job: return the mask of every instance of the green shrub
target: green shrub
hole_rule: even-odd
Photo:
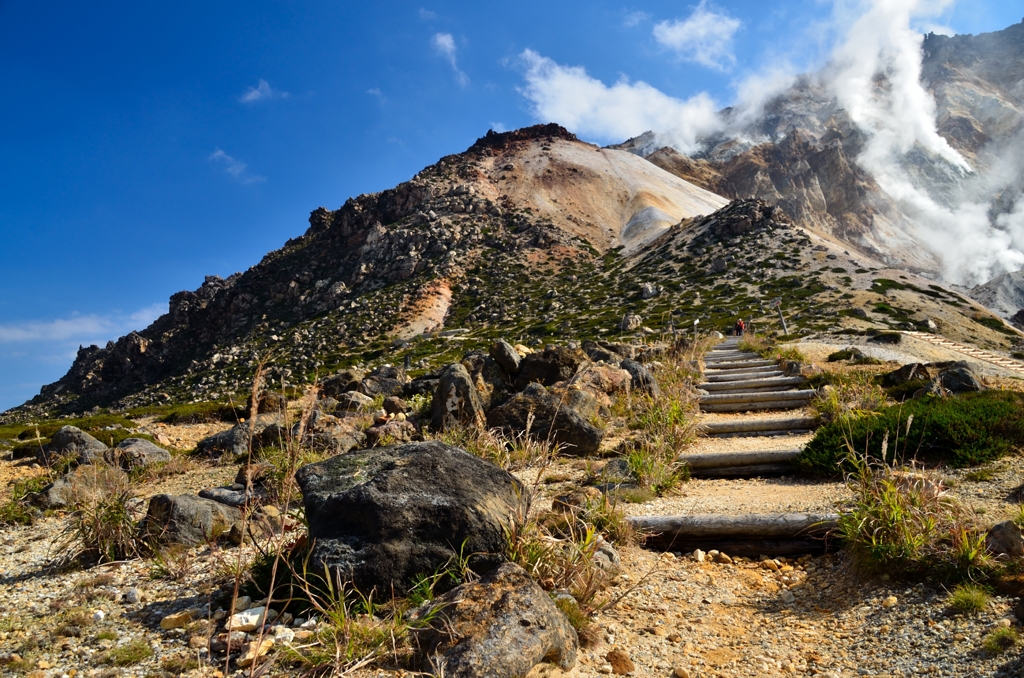
[[[11,499],[0,505],[0,525],[29,525],[34,521],[36,512],[32,508],[27,500],[29,495],[37,493],[47,486],[51,481],[50,475],[43,475],[16,481],[12,489]]]
[[[215,422],[222,421],[232,423],[249,416],[242,405],[232,407],[220,402],[202,402],[176,405],[150,406],[131,410],[127,413],[133,417],[156,416],[160,422],[171,424],[191,424]]]
[[[976,465],[1000,459],[1016,447],[1024,445],[1024,394],[1001,391],[986,391],[944,398],[927,397],[883,408],[879,411],[836,420],[822,427],[805,447],[798,462],[803,471],[829,476],[851,469],[847,463],[853,455],[866,454],[872,459],[883,460],[897,463],[912,459],[928,462],[944,462],[956,467]]]

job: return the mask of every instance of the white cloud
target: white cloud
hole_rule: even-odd
[[[681,58],[698,63],[713,69],[728,70],[736,61],[733,51],[733,39],[741,24],[739,20],[708,7],[707,0],[702,0],[686,20],[662,21],[655,25],[653,33],[658,43],[676,52]]]
[[[250,174],[247,169],[247,164],[236,159],[229,155],[218,147],[207,159],[211,162],[217,163],[223,166],[225,172],[238,182],[244,185],[256,183],[261,183],[266,181],[266,177],[257,175]]]
[[[694,151],[698,138],[721,128],[721,122],[716,114],[717,104],[704,92],[685,100],[674,99],[642,81],[631,83],[624,79],[610,86],[588,75],[582,67],[563,66],[531,50],[525,50],[520,56],[520,62],[525,68],[526,85],[519,91],[532,102],[533,115],[540,121],[553,121],[563,125],[577,133],[607,141],[621,141],[649,130],[661,132],[671,139],[671,144],[686,152]]]
[[[507,127],[501,122],[491,122],[489,126],[494,132],[501,133],[507,131]]]
[[[623,21],[623,25],[628,28],[632,28],[650,19],[650,14],[642,11],[635,11],[627,14]]]
[[[239,99],[240,102],[250,104],[260,101],[273,99],[277,98],[286,99],[290,97],[290,93],[273,89],[266,80],[260,79],[256,87],[249,87],[245,93]]]
[[[467,75],[459,69],[456,56],[457,50],[453,36],[448,33],[438,33],[433,36],[432,43],[437,52],[443,56],[448,61],[456,76],[458,83],[462,86],[468,85],[469,79]]]
[[[96,343],[104,343],[135,330],[143,329],[162,314],[167,312],[167,303],[157,303],[126,315],[121,313],[76,315],[66,318],[43,321],[31,321],[0,324],[0,344],[37,343],[59,343],[81,345]]]
[[[424,21],[430,21],[436,19],[437,15],[436,12],[428,10],[424,8],[420,8],[418,11],[419,18]]]

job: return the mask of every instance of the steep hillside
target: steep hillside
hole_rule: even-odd
[[[350,199],[338,210],[317,209],[310,215],[308,231],[245,272],[224,279],[210,276],[198,290],[172,295],[169,312],[141,332],[134,332],[104,347],[82,348],[67,376],[48,386],[20,413],[79,411],[97,406],[222,397],[243,390],[256,360],[269,358],[283,379],[299,381],[352,362],[407,355],[413,360],[436,352],[437,346],[403,347],[406,340],[450,327],[499,320],[510,333],[547,332],[562,323],[561,301],[541,300],[548,291],[546,278],[563,268],[593,266],[605,252],[635,251],[683,218],[714,212],[728,201],[694,186],[630,154],[585,144],[555,124],[501,134],[489,133],[464,153],[445,157],[394,189]],[[515,291],[515,309],[499,307],[476,293],[474,271]]]
[[[650,132],[614,147],[632,151],[684,179],[729,198],[755,197],[779,205],[799,224],[819,229],[892,265],[909,268],[957,282],[976,284],[1013,266],[1006,254],[1010,244],[1020,250],[1017,207],[1024,182],[1024,169],[1018,159],[1024,146],[1024,26],[1023,22],[999,32],[975,36],[925,35],[921,50],[921,82],[934,99],[936,130],[971,167],[968,171],[944,155],[916,145],[888,164],[880,180],[876,147],[869,148],[875,130],[854,120],[842,103],[832,63],[820,72],[802,77],[768,103],[758,118],[742,123],[729,108],[721,114],[728,131],[702,141],[700,150],[687,157],[665,144],[669,137]],[[880,109],[885,110],[888,83],[883,72],[875,80]],[[991,239],[986,252],[975,251],[983,237]],[[870,149],[875,166],[865,165],[864,154]],[[899,128],[884,131],[898,136]],[[974,231],[978,238],[962,237]],[[895,119],[894,125],[910,125]]]

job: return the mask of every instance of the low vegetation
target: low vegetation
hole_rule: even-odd
[[[921,474],[859,458],[850,460],[857,468],[847,478],[854,495],[853,503],[840,516],[836,532],[860,570],[867,573],[896,575],[911,579],[928,577],[946,581],[966,581],[982,579],[993,574],[997,566],[985,548],[985,531],[978,526],[967,509],[945,494],[942,487]]]
[[[949,594],[948,602],[950,610],[957,614],[968,615],[975,615],[984,611],[991,599],[990,593],[984,586],[974,583],[960,583]]]
[[[865,453],[870,459],[890,463],[946,463],[954,467],[972,466],[997,460],[1024,445],[1024,394],[992,390],[943,398],[930,396],[852,416],[840,417],[823,426],[805,447],[799,461],[801,470],[831,477],[850,468],[850,460]]]
[[[779,344],[778,340],[767,335],[747,333],[743,335],[738,345],[739,350],[754,352],[768,360],[790,360],[800,362],[806,362],[806,357],[796,346],[784,346]]]

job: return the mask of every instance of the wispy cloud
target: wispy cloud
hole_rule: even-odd
[[[290,93],[272,88],[266,80],[260,79],[256,87],[250,87],[243,93],[239,99],[240,102],[249,104],[277,98],[286,99],[290,97]]]
[[[650,14],[642,11],[635,11],[627,13],[623,21],[623,25],[628,28],[636,27],[638,25],[650,19]]]
[[[0,344],[53,343],[63,344],[86,345],[94,343],[104,343],[132,331],[145,328],[167,310],[167,303],[157,303],[129,314],[120,313],[77,315],[59,319],[0,324]]]
[[[430,21],[436,19],[437,15],[436,12],[428,10],[424,8],[420,8],[418,11],[419,18],[424,21]]]
[[[266,181],[266,177],[252,174],[247,171],[247,164],[236,159],[229,155],[219,148],[218,148],[208,157],[208,161],[222,165],[225,172],[238,182],[244,185],[256,183],[261,183]]]
[[[457,50],[453,36],[448,33],[436,33],[432,39],[432,43],[437,52],[447,59],[451,66],[456,76],[457,81],[462,86],[468,85],[469,79],[467,75],[459,69],[456,56]]]
[[[490,122],[490,128],[494,131],[500,133],[507,131],[507,127],[501,122]]]
[[[699,138],[720,128],[721,122],[716,113],[718,106],[706,93],[700,93],[685,100],[676,99],[642,81],[630,82],[624,79],[610,86],[587,74],[584,68],[561,65],[531,50],[525,50],[520,56],[520,63],[524,67],[526,84],[520,91],[531,102],[535,118],[542,121],[555,121],[578,133],[609,141],[619,141],[652,130],[664,133],[682,150],[694,150]]]
[[[733,39],[741,24],[739,20],[709,7],[707,0],[702,1],[685,20],[662,21],[654,26],[653,33],[658,43],[676,52],[682,59],[695,62],[717,70],[728,70],[735,62],[733,51]]]

